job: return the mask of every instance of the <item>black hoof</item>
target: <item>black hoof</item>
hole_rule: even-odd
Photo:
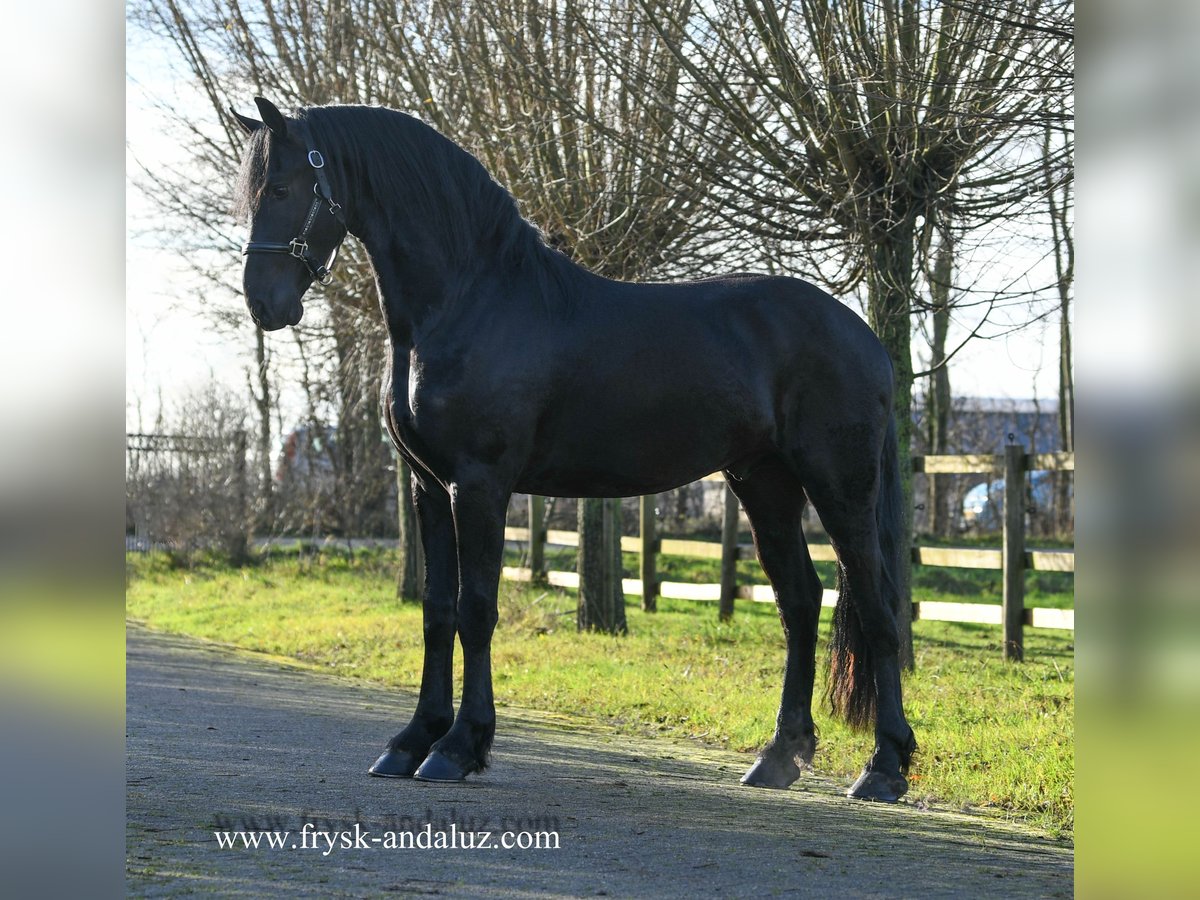
[[[791,759],[782,761],[769,757],[759,757],[752,766],[741,779],[741,783],[748,786],[781,789],[789,787],[801,775],[801,768]]]
[[[901,775],[890,775],[865,769],[858,779],[846,793],[847,797],[861,800],[893,803],[898,801],[906,792],[908,788],[907,780]]]
[[[468,771],[445,755],[435,750],[424,760],[413,776],[417,780],[435,782],[460,782],[465,780]]]
[[[391,778],[412,778],[422,761],[422,757],[418,757],[409,751],[388,749],[382,754],[378,758],[371,766],[368,771],[370,775]]]

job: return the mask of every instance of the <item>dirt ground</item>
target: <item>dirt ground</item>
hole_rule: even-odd
[[[180,895],[365,897],[399,894],[462,897],[899,897],[1073,896],[1073,848],[989,819],[901,804],[891,807],[845,800],[841,783],[809,775],[789,791],[754,790],[737,784],[751,757],[694,744],[620,735],[599,724],[510,708],[501,710],[491,770],[458,786],[367,777],[366,768],[414,707],[415,696],[304,670],[278,659],[152,632],[130,623],[127,634],[127,889],[130,896]],[[281,849],[220,848],[214,831],[288,831]],[[556,831],[559,848],[508,849],[501,841]],[[462,839],[464,830],[487,847],[422,849],[419,844]]]

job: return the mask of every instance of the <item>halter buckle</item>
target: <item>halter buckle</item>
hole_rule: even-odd
[[[319,182],[314,182],[313,187],[313,191],[314,195],[327,203],[330,214],[337,217],[338,211],[342,209],[341,204],[336,201],[330,196],[327,195]]]
[[[289,253],[292,257],[303,260],[308,252],[308,242],[300,238],[293,238],[289,243]]]
[[[315,169],[323,168],[325,164],[322,154],[318,150],[314,149],[308,152],[308,161],[311,167]]]

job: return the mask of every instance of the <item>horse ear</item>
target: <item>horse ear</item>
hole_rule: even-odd
[[[260,121],[242,115],[230,106],[229,111],[236,119],[247,134],[251,134],[265,126],[264,123]]]
[[[278,139],[283,139],[287,137],[287,127],[285,118],[279,110],[269,101],[262,97],[254,97],[255,103],[265,124]]]

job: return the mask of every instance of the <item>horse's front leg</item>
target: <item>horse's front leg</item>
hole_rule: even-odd
[[[450,495],[430,477],[413,470],[412,487],[425,559],[425,578],[423,608],[424,642],[424,667],[416,711],[408,725],[389,742],[387,748],[370,768],[370,774],[385,777],[407,778],[413,776],[435,742],[449,731],[454,719],[452,674],[455,631],[457,622],[458,562]]]
[[[485,769],[495,730],[495,712],[492,687],[490,645],[497,618],[497,596],[504,542],[504,526],[509,494],[495,479],[482,474],[472,478],[461,478],[452,486],[451,497],[457,541],[460,578],[458,605],[458,631],[463,650],[463,690],[459,711],[449,732],[434,744],[430,753],[415,774],[418,779],[433,781],[462,781],[468,774]]]

